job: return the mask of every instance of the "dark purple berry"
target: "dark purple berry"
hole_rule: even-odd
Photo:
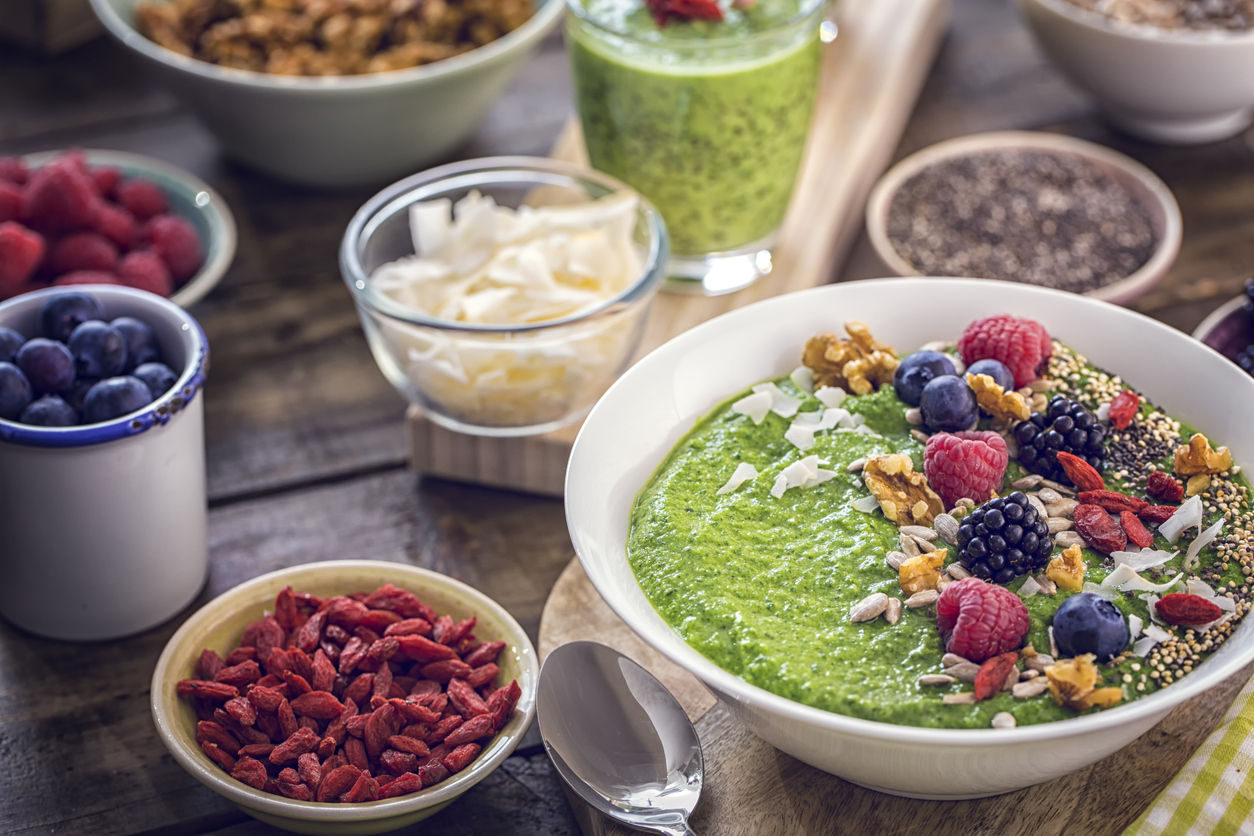
[[[100,320],[90,320],[78,326],[69,337],[68,346],[74,357],[77,375],[86,378],[106,378],[120,374],[127,367],[127,347],[122,332],[110,325]]]
[[[16,366],[8,362],[0,362],[0,419],[13,420],[17,419],[32,399],[32,389],[28,380],[21,370]]]
[[[161,358],[154,332],[148,324],[133,317],[122,316],[113,320],[110,324],[121,332],[126,342],[127,350],[127,371],[131,370],[143,364],[151,362],[160,362]]]
[[[153,399],[159,398],[171,389],[177,381],[178,377],[170,368],[160,363],[146,363],[135,369],[132,374],[146,385],[150,391]]]
[[[19,420],[25,424],[53,427],[75,426],[79,423],[78,413],[63,399],[55,395],[46,395],[29,404],[23,412]]]
[[[0,362],[12,362],[21,346],[25,342],[25,338],[18,332],[10,328],[4,327],[0,327]]]
[[[65,343],[74,329],[84,322],[95,319],[104,319],[104,309],[95,298],[85,293],[74,291],[69,291],[52,296],[43,304],[39,316],[40,331],[44,337]]]
[[[45,338],[35,338],[26,342],[19,351],[16,358],[16,364],[27,377],[35,394],[56,393],[69,389],[75,378],[75,364],[71,352],[64,344]]]
[[[152,399],[149,389],[143,382],[132,376],[121,376],[103,380],[95,384],[88,392],[84,400],[83,418],[85,423],[97,423],[111,420],[136,411],[150,403]]]

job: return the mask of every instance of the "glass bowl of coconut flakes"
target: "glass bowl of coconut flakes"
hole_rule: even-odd
[[[349,225],[340,248],[341,271],[355,301],[374,358],[389,381],[434,422],[458,432],[492,436],[532,435],[557,429],[582,417],[628,365],[640,341],[646,316],[665,272],[668,253],[667,233],[660,214],[634,191],[609,176],[546,159],[505,157],[458,162],[412,176],[382,191],[361,207]]]

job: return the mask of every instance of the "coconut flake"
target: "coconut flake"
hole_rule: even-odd
[[[814,374],[813,370],[806,366],[802,365],[797,367],[790,373],[789,378],[798,389],[809,394],[814,394]]]
[[[1172,516],[1160,525],[1158,530],[1170,543],[1174,544],[1186,528],[1196,525],[1200,534],[1203,515],[1203,503],[1200,495],[1195,495],[1187,500],[1174,512]]]
[[[754,393],[768,393],[772,400],[770,411],[774,412],[784,418],[790,418],[797,414],[799,408],[803,401],[785,393],[773,382],[757,384],[751,388]]]
[[[815,397],[828,408],[836,408],[841,406],[847,396],[847,392],[841,388],[824,386],[817,389],[814,393]]]
[[[1235,613],[1226,613],[1219,618],[1205,624],[1192,628],[1196,631],[1206,632],[1227,622]]]
[[[778,499],[782,497],[789,486],[788,483],[788,477],[782,472],[777,478],[770,492],[772,496]]]
[[[1216,595],[1211,601],[1222,610],[1226,612],[1235,612],[1236,608],[1235,602],[1231,597],[1220,595]]]
[[[865,415],[859,414],[855,414],[851,416],[852,426],[856,428],[865,424],[867,420]]]
[[[1208,599],[1213,599],[1217,597],[1215,590],[1206,582],[1196,578],[1190,578],[1186,583],[1186,589],[1189,594],[1196,595]]]
[[[1151,624],[1144,627],[1144,636],[1152,638],[1157,642],[1165,642],[1174,639],[1175,636],[1161,627]]]
[[[851,503],[854,509],[864,513],[871,513],[880,507],[878,501],[872,494],[858,498]]]
[[[1169,581],[1163,584],[1153,584],[1139,575],[1126,564],[1121,564],[1102,581],[1101,586],[1108,589],[1118,588],[1124,591],[1139,591],[1162,592],[1172,587],[1181,579],[1181,575],[1177,574]]]
[[[717,491],[717,495],[723,495],[731,493],[735,491],[746,482],[758,476],[758,470],[751,464],[742,462],[737,467],[728,481]]]
[[[1151,594],[1141,596],[1141,600],[1146,604],[1152,622],[1156,624],[1165,624],[1165,621],[1158,615],[1157,608],[1157,604],[1160,599],[1159,595]]]
[[[851,420],[850,414],[842,408],[828,408],[823,411],[822,418],[819,423],[819,428],[829,430],[840,425],[842,421],[847,421]]]
[[[785,439],[802,451],[809,450],[815,444],[815,432],[814,427],[806,425],[802,423],[793,423],[785,433]]]
[[[1034,596],[1042,591],[1042,586],[1037,582],[1035,578],[1029,575],[1019,589],[1018,594],[1023,600]]]
[[[1221,518],[1199,535],[1188,548],[1183,568],[1190,569],[1195,568],[1200,550],[1213,540],[1222,529],[1225,520]]]
[[[1129,636],[1131,640],[1135,640],[1140,636],[1144,626],[1144,621],[1138,616],[1134,614],[1128,616]]]
[[[855,427],[853,431],[858,434],[862,434],[876,438],[883,438],[883,436],[871,429],[869,425],[865,424],[860,424]]]
[[[1149,635],[1137,640],[1132,649],[1132,653],[1137,656],[1144,658],[1158,641]]]
[[[1097,410],[1095,416],[1099,421],[1106,422],[1109,420],[1109,415],[1110,403],[1108,402],[1100,405]]]
[[[1143,549],[1137,552],[1117,551],[1110,554],[1116,565],[1126,565],[1135,571],[1142,571],[1160,566],[1165,564],[1179,555],[1179,551],[1172,552],[1150,549]]]
[[[732,404],[732,411],[748,416],[755,425],[760,425],[771,410],[773,400],[770,394],[766,392],[756,392],[753,394],[745,397]]]
[[[1094,594],[1111,601],[1117,600],[1120,594],[1118,590],[1091,582],[1085,582],[1081,591]]]
[[[800,412],[794,418],[793,425],[801,425],[814,428],[819,429],[823,419],[823,410],[818,411]]]

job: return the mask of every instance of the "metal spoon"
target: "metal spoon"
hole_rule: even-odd
[[[686,824],[699,799],[703,776],[703,759],[696,731],[680,704],[662,684],[638,664],[609,647],[593,642],[582,641],[565,644],[552,651],[544,662],[539,680],[537,714],[545,746],[560,775],[580,797],[604,815],[631,826],[673,836],[697,836]]]

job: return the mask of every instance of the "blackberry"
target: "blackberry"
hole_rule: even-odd
[[[1026,469],[1055,481],[1066,480],[1065,474],[1057,460],[1057,453],[1064,450],[1085,460],[1099,472],[1102,468],[1105,452],[1104,444],[1106,429],[1095,416],[1080,404],[1059,395],[1051,399],[1045,411],[1033,413],[1028,421],[1023,421],[1016,426],[1014,432],[1019,449],[1018,461]]]
[[[994,498],[976,508],[961,521],[958,533],[958,562],[976,577],[1006,585],[1018,576],[1044,569],[1053,551],[1053,540],[1045,520],[1040,519],[1024,492],[1015,492],[1005,497]]]

